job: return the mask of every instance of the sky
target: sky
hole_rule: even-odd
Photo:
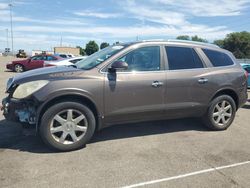
[[[10,47],[10,13],[8,3],[12,3],[14,47],[15,50],[22,49],[29,51],[33,49],[38,50],[50,50],[55,46],[59,46],[62,38],[62,45],[74,47],[78,45],[84,47],[89,40],[95,40],[98,44],[105,42],[113,43],[117,41],[124,42],[129,42],[137,40],[164,39],[172,39],[179,35],[197,35],[208,40],[210,43],[214,40],[224,38],[228,33],[240,31],[250,31],[250,0],[148,0],[51,0],[0,0],[0,49],[4,49],[7,45],[7,30],[8,28],[9,44]]]

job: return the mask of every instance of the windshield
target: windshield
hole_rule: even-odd
[[[97,66],[115,54],[120,51],[125,47],[121,45],[114,45],[116,46],[111,46],[97,52],[88,57],[87,58],[80,61],[76,63],[77,68],[82,69],[88,70],[93,68]]]

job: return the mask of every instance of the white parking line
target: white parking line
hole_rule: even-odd
[[[225,166],[216,167],[199,171],[197,171],[185,174],[174,176],[166,178],[155,180],[144,182],[127,186],[121,187],[124,188],[132,188],[139,187],[147,185],[154,184],[162,182],[170,181],[172,180],[179,179],[183,178],[200,174],[202,174],[215,171],[218,170],[229,168],[235,167],[248,164],[250,163],[250,161],[244,161],[246,162],[237,163]]]

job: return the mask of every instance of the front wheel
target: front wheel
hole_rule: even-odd
[[[40,127],[40,135],[42,139],[46,144],[54,149],[61,151],[69,151],[79,149],[85,146],[86,143],[90,140],[94,133],[96,124],[95,118],[93,112],[86,106],[77,102],[62,102],[64,103],[59,103],[52,106],[46,111],[42,117]]]
[[[216,98],[211,102],[207,112],[204,116],[203,119],[204,124],[208,127],[213,130],[226,130],[232,123],[235,117],[236,109],[236,105],[234,100],[230,96],[226,95],[221,95]]]

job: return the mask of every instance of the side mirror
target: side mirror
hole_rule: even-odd
[[[111,66],[111,68],[109,68],[109,72],[115,72],[117,70],[127,70],[128,68],[128,64],[126,62],[122,61],[115,61]]]

